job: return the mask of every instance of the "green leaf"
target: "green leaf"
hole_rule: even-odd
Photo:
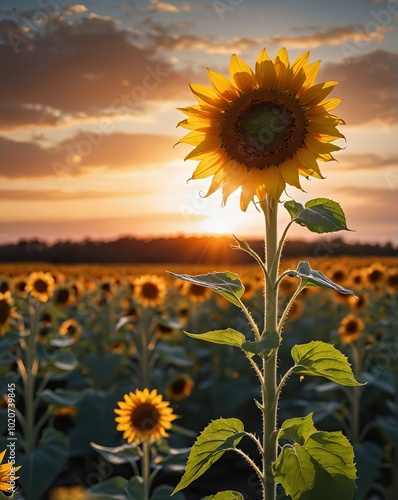
[[[88,489],[89,495],[87,497],[93,500],[126,500],[125,489],[127,484],[127,480],[120,476],[115,476],[98,483]]]
[[[345,356],[331,344],[319,341],[313,341],[309,343],[300,345],[295,345],[292,349],[291,353],[296,365],[294,371],[303,375],[308,375],[324,377],[329,380],[338,384],[346,386],[359,386],[366,385],[356,381],[352,372],[351,367],[346,356]]]
[[[303,445],[308,437],[312,435],[316,430],[312,418],[313,414],[312,413],[305,417],[299,417],[286,420],[282,425],[278,435],[278,440],[287,440],[291,444],[297,443]]]
[[[304,210],[304,206],[294,200],[290,200],[286,202],[285,201],[284,206],[289,213],[291,217],[291,219],[295,219],[299,213],[303,211]]]
[[[177,274],[167,271],[173,277],[204,287],[210,288],[218,293],[233,304],[239,307],[240,305],[238,300],[243,294],[245,289],[237,274],[229,271],[221,272],[214,272],[206,274],[198,275]]]
[[[354,455],[352,447],[346,437],[340,432],[325,432],[317,431],[311,424],[312,414],[301,419],[303,428],[300,428],[300,419],[292,419],[295,421],[292,425],[289,420],[284,423],[279,434],[280,438],[286,437],[285,429],[295,428],[295,432],[300,438],[302,444],[297,443],[285,445],[273,466],[275,480],[283,486],[287,495],[291,496],[293,500],[316,500],[322,497],[322,500],[351,499],[355,489],[356,469],[354,463]]]
[[[320,271],[312,270],[308,262],[302,261],[297,264],[297,269],[290,271],[290,275],[301,278],[303,286],[318,286],[335,290],[343,294],[349,294],[355,296],[355,294],[353,291],[340,286],[334,283],[321,272]]]
[[[102,386],[109,384],[116,375],[120,367],[121,358],[119,354],[108,352],[101,356],[96,355],[91,353],[86,354],[84,358],[84,364],[86,368],[88,368],[90,374],[90,378],[92,378]]]
[[[151,500],[170,500],[171,494],[172,496],[173,489],[171,486],[165,485],[161,485],[155,489],[152,496],[151,495]],[[174,496],[174,500],[184,500],[184,496],[182,493],[178,493]]]
[[[127,494],[127,498],[131,500],[145,500],[145,489],[144,480],[143,478],[139,476],[135,476],[129,480],[126,489]]]
[[[187,367],[193,365],[193,359],[189,358],[185,348],[181,345],[171,345],[167,343],[158,342],[155,347],[155,352],[160,355],[165,362],[179,367]]]
[[[118,464],[130,463],[138,461],[142,455],[141,450],[137,445],[133,444],[127,444],[116,447],[107,447],[96,444],[91,441],[91,446],[104,458],[109,462],[114,464]]]
[[[223,419],[221,418],[210,423],[202,432],[198,437],[193,446],[189,455],[185,473],[179,483],[174,490],[173,494],[188,486],[191,482],[198,478],[208,470],[212,464],[221,458],[225,451],[233,449],[240,441],[245,434],[243,424],[240,420],[235,418]]]
[[[373,482],[379,475],[382,464],[383,456],[383,452],[382,448],[372,441],[366,441],[357,445],[354,450],[355,451],[356,465],[358,473],[357,485],[357,489],[355,493],[355,500],[363,500],[368,492]]]
[[[246,341],[240,346],[244,351],[249,353],[256,354],[267,359],[272,356],[272,355],[279,346],[281,341],[277,332],[267,332],[264,338],[259,341]]]
[[[77,404],[83,397],[84,393],[76,391],[66,390],[58,388],[53,391],[49,389],[45,389],[39,397],[47,403],[52,405],[63,406],[73,406]]]
[[[39,500],[48,487],[60,472],[68,457],[68,439],[65,435],[50,428],[44,432],[42,440],[34,451],[28,455],[24,455],[20,454],[19,463],[17,464],[22,466],[18,473],[23,490],[26,496],[31,500]]]
[[[215,495],[213,495],[205,497],[205,500],[244,500],[244,498],[241,493],[235,491],[229,490],[225,491],[219,492]]]
[[[295,222],[306,227],[311,231],[319,234],[332,232],[336,232],[342,230],[348,230],[346,223],[345,215],[339,203],[325,198],[318,198],[309,201],[305,204],[305,208],[298,204],[293,205],[291,201],[286,203],[290,204],[286,207]]]
[[[56,370],[54,371],[70,371],[74,369],[78,366],[78,361],[74,352],[70,351],[62,351],[60,350],[55,353],[54,359],[49,362],[48,368],[52,370],[52,365]]]
[[[235,347],[241,347],[246,340],[245,336],[241,333],[231,328],[228,328],[224,330],[220,330],[210,331],[206,333],[200,334],[194,334],[184,331],[184,333],[190,337],[201,340],[207,341],[212,343],[221,344],[227,345]]]

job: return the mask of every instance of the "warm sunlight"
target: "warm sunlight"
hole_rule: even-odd
[[[200,224],[200,228],[204,233],[219,234],[230,234],[235,231],[237,226],[235,218],[229,213],[225,212],[210,216],[206,219]]]

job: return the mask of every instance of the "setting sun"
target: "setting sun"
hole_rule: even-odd
[[[201,229],[204,233],[219,234],[217,235],[226,234],[230,234],[235,231],[236,231],[237,225],[236,221],[231,213],[224,213],[217,214],[214,216],[210,216],[199,225],[201,225]]]

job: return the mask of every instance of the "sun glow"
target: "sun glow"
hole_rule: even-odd
[[[231,213],[227,213],[225,214],[222,213],[210,216],[201,223],[201,230],[206,233],[217,234],[219,235],[224,234],[230,234],[236,230],[236,221]]]

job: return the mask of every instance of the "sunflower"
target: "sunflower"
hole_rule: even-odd
[[[340,334],[341,338],[343,344],[348,344],[360,337],[364,329],[364,325],[363,321],[359,318],[352,314],[350,314],[343,318],[339,326],[338,333]]]
[[[184,374],[180,374],[172,380],[169,384],[166,389],[166,394],[169,399],[177,401],[183,400],[191,394],[194,386],[194,382],[192,378],[188,375]]]
[[[13,278],[11,287],[13,292],[23,297],[25,297],[26,293],[25,292],[27,280],[26,276],[20,276]]]
[[[123,438],[127,439],[128,443],[135,442],[137,445],[144,441],[149,442],[156,441],[160,441],[162,437],[168,437],[167,430],[171,428],[171,422],[178,417],[173,413],[173,409],[169,407],[169,402],[163,401],[163,397],[154,388],[150,393],[146,387],[143,391],[136,389],[136,391],[124,395],[124,401],[117,402],[119,407],[113,411],[119,416],[114,419],[118,424],[116,429],[123,432]]]
[[[182,331],[179,329],[161,322],[157,322],[155,329],[156,335],[160,338],[165,340],[169,340],[170,338],[174,337],[180,333]]]
[[[14,464],[9,462],[2,464],[4,458],[6,453],[6,450],[0,453],[0,491],[4,491],[9,492],[10,490],[10,480],[14,481],[19,478],[15,476],[15,472],[19,470],[21,466],[15,467],[14,468]]]
[[[386,272],[387,272],[386,268],[379,263],[376,263],[366,269],[365,273],[366,277],[366,280],[369,285],[373,287],[378,287],[384,280],[386,276]]]
[[[179,109],[189,117],[177,125],[192,130],[179,141],[196,147],[184,158],[200,161],[191,179],[198,179],[214,176],[206,197],[222,187],[223,205],[234,191],[241,187],[240,207],[244,212],[255,195],[262,202],[268,192],[277,202],[287,183],[301,189],[299,176],[323,178],[316,161],[330,161],[334,159],[331,153],[342,148],[330,143],[343,136],[335,126],[345,123],[330,112],[342,101],[336,98],[325,99],[338,83],[331,81],[314,85],[320,64],[319,60],[309,64],[309,51],[301,55],[291,64],[287,51],[283,47],[272,62],[264,48],[259,55],[254,72],[243,60],[233,54],[230,63],[230,79],[209,69],[208,74],[212,87],[192,83],[191,89],[199,104]]]
[[[53,292],[54,288],[54,277],[49,273],[40,272],[32,272],[28,277],[26,285],[26,290],[32,295],[42,302],[47,302],[51,296]]]
[[[153,275],[144,275],[137,278],[134,283],[134,290],[133,295],[137,302],[146,307],[155,307],[163,302],[166,292],[166,284],[164,279],[159,276]]]
[[[80,325],[78,324],[76,320],[72,319],[67,319],[69,320],[65,320],[60,326],[59,329],[59,333],[62,335],[69,335],[72,339],[76,341],[80,338],[82,334]]]
[[[0,335],[4,335],[8,328],[8,324],[11,318],[15,316],[15,309],[13,306],[13,301],[11,295],[9,291],[2,293],[0,291]]]
[[[68,306],[73,303],[75,298],[74,295],[69,287],[65,286],[60,286],[62,287],[57,288],[55,292],[54,293],[53,300],[55,305],[60,307],[64,307]]]
[[[65,486],[53,488],[50,492],[49,497],[50,500],[85,500],[90,498],[91,496],[86,489],[77,485],[72,486]]]
[[[386,281],[387,286],[390,291],[395,293],[398,287],[398,269],[394,268],[396,269],[390,269],[387,274]]]

